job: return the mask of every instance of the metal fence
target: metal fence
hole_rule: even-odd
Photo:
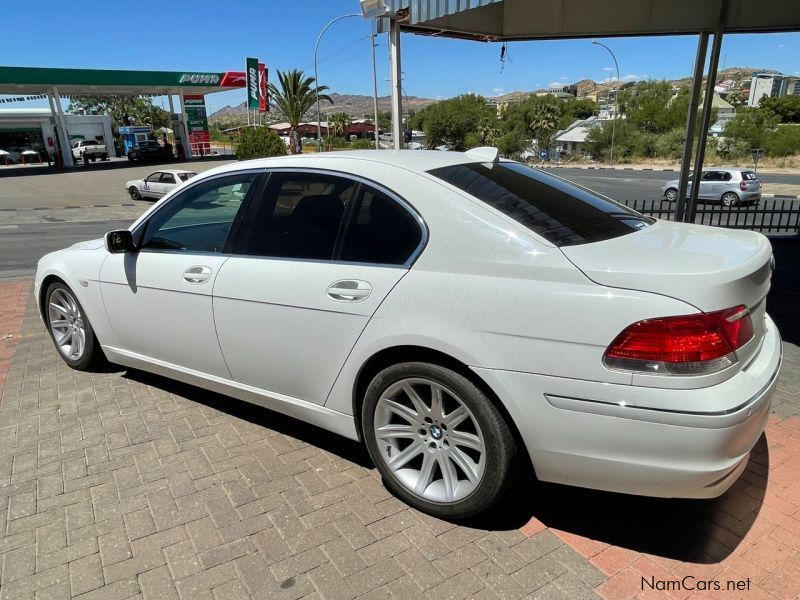
[[[698,224],[711,225],[719,227],[751,230],[771,235],[800,235],[800,199],[763,199],[758,205],[743,205],[726,207],[719,203],[698,204],[694,221]],[[634,200],[623,202],[629,207],[643,214],[666,220],[675,220],[676,204],[665,200],[658,201]]]

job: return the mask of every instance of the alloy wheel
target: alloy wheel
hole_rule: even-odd
[[[673,189],[668,189],[665,195],[666,199],[670,202],[675,202],[677,199],[677,191]]]
[[[727,207],[737,206],[738,202],[738,196],[735,194],[730,192],[723,195],[722,200],[722,204]]]
[[[375,408],[374,433],[380,456],[397,480],[408,490],[418,496],[432,502],[457,502],[469,496],[480,484],[485,471],[486,453],[484,438],[477,420],[466,404],[451,390],[433,380],[422,378],[405,378],[394,383],[382,393]]]
[[[58,288],[53,291],[48,301],[48,324],[59,352],[66,358],[72,361],[77,361],[81,359],[86,347],[86,330],[83,316],[76,300],[68,291],[62,288]]]

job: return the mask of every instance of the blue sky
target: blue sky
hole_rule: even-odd
[[[319,31],[333,17],[358,11],[358,0],[225,0],[173,0],[169,2],[114,0],[98,3],[70,3],[48,0],[36,2],[4,2],[0,19],[3,35],[1,65],[189,71],[244,70],[244,57],[257,56],[272,69],[301,68],[313,74],[313,48]],[[510,43],[508,57],[501,71],[500,45],[403,34],[402,49],[405,94],[437,98],[472,92],[489,96],[544,87],[553,82],[571,82],[586,78],[602,80],[612,75],[613,62],[604,50],[587,40]],[[369,24],[359,17],[339,21],[327,31],[319,49],[319,80],[337,93],[372,94]],[[603,39],[618,56],[621,78],[676,78],[690,74],[697,41],[693,36]],[[772,68],[788,74],[800,74],[800,33],[729,36],[724,40],[721,65]],[[378,51],[379,94],[389,94],[386,36],[380,36]],[[244,90],[211,95],[207,102],[212,111],[225,104],[236,104],[245,100]],[[65,40],[63,48],[55,44],[60,35]]]

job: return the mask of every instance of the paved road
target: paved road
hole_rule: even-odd
[[[76,222],[61,222],[14,225],[0,225],[0,278],[32,274],[40,257],[49,252],[66,247],[76,242],[101,237],[106,231],[126,227],[130,224],[131,220],[115,220],[110,221]]]
[[[667,181],[679,178],[679,172],[645,171],[632,171],[600,169],[554,168],[546,170],[550,173],[568,179],[620,201],[647,200],[661,199],[661,187]],[[800,190],[800,175],[782,174],[767,174],[760,175],[764,185],[768,190],[771,185],[790,186],[796,186]]]

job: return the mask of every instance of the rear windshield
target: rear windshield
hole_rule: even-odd
[[[181,172],[183,173],[178,173],[178,177],[182,180],[180,181],[186,181],[190,178],[196,176],[196,173],[192,172]]]
[[[616,202],[522,164],[514,162],[474,163],[444,167],[428,171],[432,175],[439,178],[473,196],[505,214],[557,246],[568,246],[601,241],[628,234],[651,224],[655,221]]]
[[[745,180],[757,180],[757,174],[751,171],[743,171],[742,173],[741,171],[742,179]]]

